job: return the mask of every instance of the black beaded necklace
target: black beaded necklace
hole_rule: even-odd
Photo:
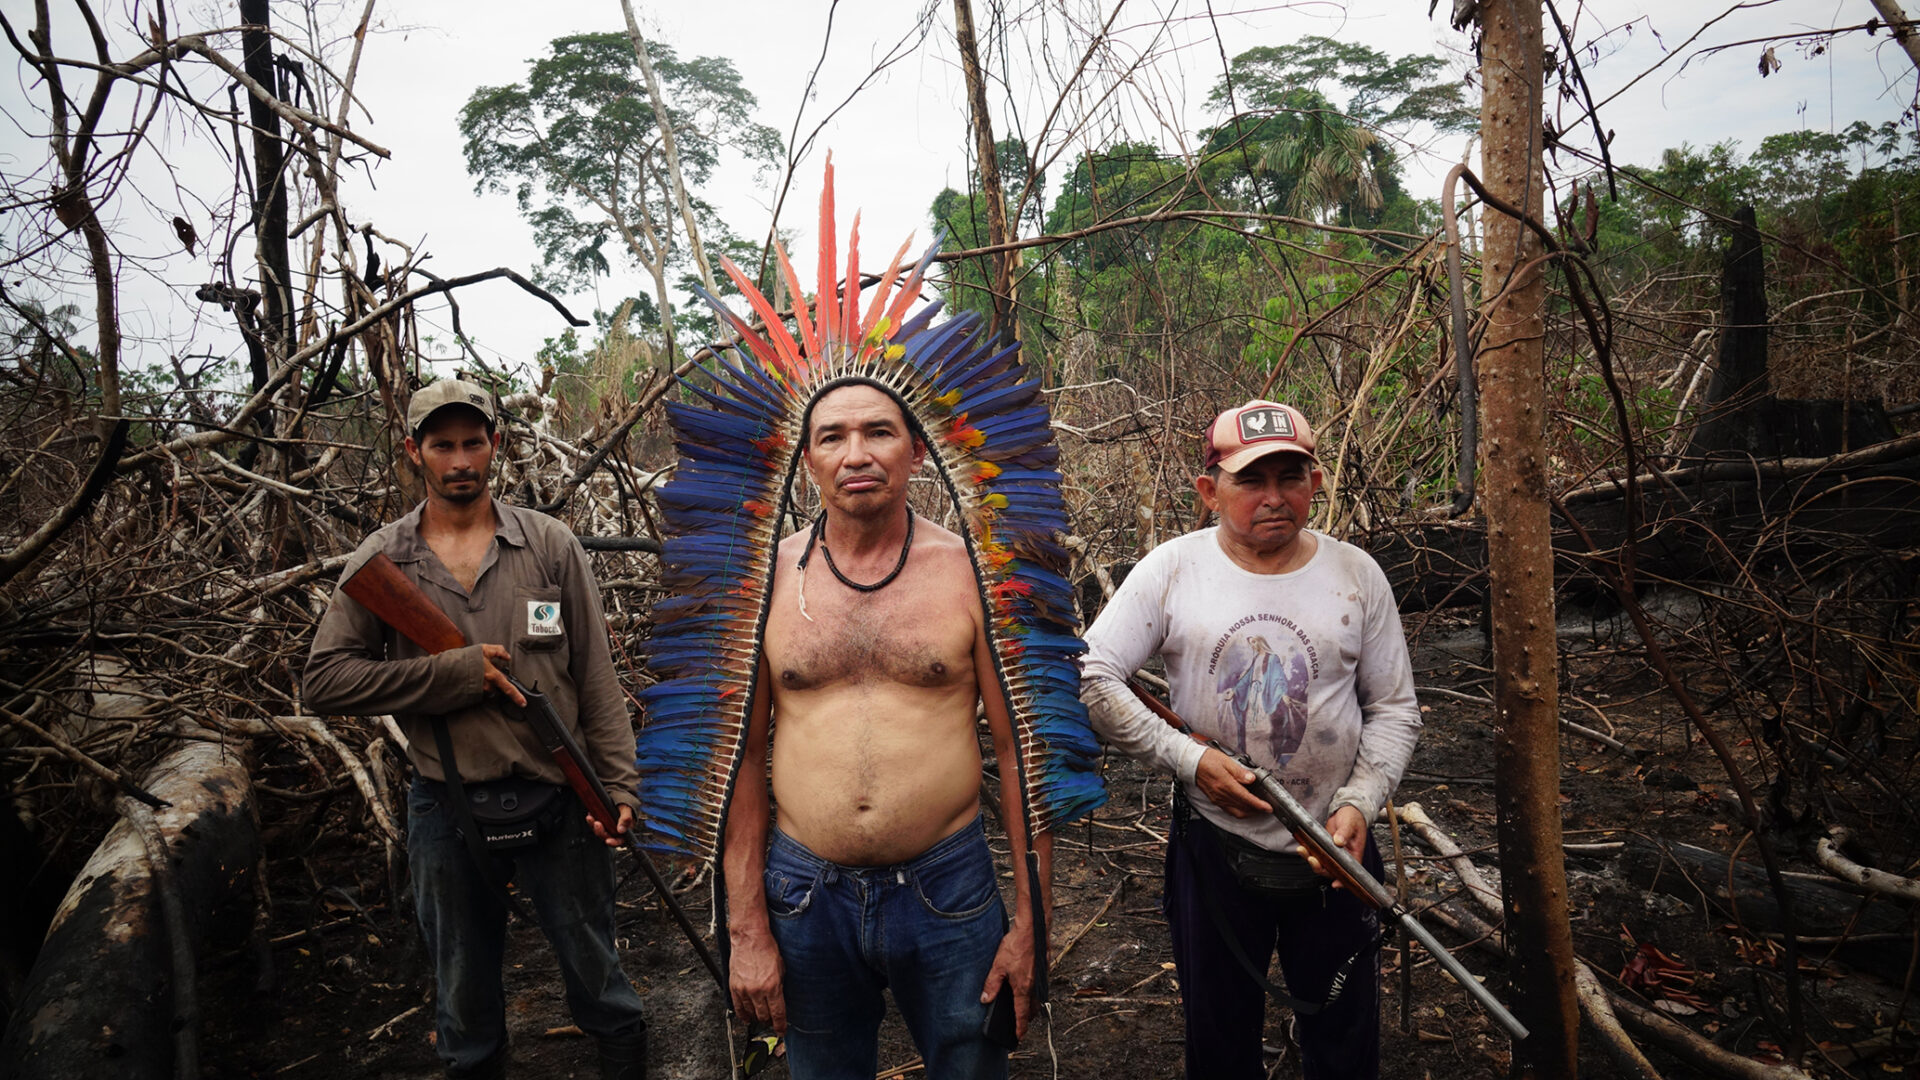
[[[823,511],[815,520],[807,548],[796,565],[796,569],[804,570],[816,545],[824,558],[831,572],[843,584],[850,588],[863,593],[873,593],[892,583],[901,573],[907,562],[914,536],[914,515],[909,511],[906,535],[898,561],[892,571],[876,583],[866,584],[853,581],[839,570],[824,539],[824,529],[827,514]]]

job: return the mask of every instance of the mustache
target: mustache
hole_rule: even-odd
[[[451,483],[463,481],[477,481],[483,478],[477,470],[465,469],[442,474],[441,479],[443,483]]]

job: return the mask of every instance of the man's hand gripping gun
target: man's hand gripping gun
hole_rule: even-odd
[[[1395,893],[1372,876],[1345,848],[1335,842],[1322,823],[1314,819],[1270,772],[1243,755],[1228,754],[1255,776],[1250,789],[1272,807],[1275,817],[1288,828],[1304,853],[1312,857],[1344,888],[1380,913],[1383,918],[1393,920],[1410,936],[1420,942],[1441,965],[1516,1040],[1527,1038],[1528,1029],[1408,912],[1399,907]],[[1184,720],[1137,682],[1129,680],[1129,688],[1156,715],[1188,736],[1198,738]]]
[[[437,654],[468,645],[458,628],[384,553],[377,554],[342,585],[345,592],[389,626],[427,652]],[[618,814],[603,784],[593,772],[584,753],[553,708],[547,696],[520,684],[509,675],[507,680],[526,700],[522,716],[563,771],[568,784],[607,836],[617,836]],[[710,951],[631,830],[623,839],[670,914],[719,985],[725,1001],[728,991],[727,981]]]

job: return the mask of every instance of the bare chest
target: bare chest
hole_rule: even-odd
[[[486,555],[491,546],[493,535],[489,532],[475,539],[449,537],[428,539],[428,545],[442,564],[463,587],[470,592],[474,589]]]
[[[800,614],[796,588],[781,589],[767,623],[766,650],[767,667],[775,684],[783,690],[823,689],[838,685],[887,684],[909,687],[940,688],[973,681],[974,624],[968,609],[907,590],[822,596],[816,579],[807,601],[807,617]]]

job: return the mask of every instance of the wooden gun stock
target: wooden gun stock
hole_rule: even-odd
[[[437,654],[467,646],[464,636],[445,614],[408,579],[385,553],[378,553],[342,584],[344,591],[383,622],[430,654]]]

